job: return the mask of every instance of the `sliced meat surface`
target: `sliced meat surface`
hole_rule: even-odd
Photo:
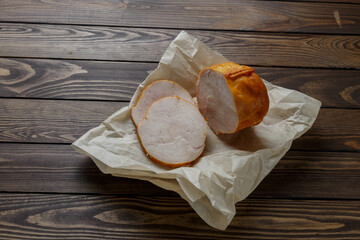
[[[260,123],[268,111],[269,105],[269,100],[266,87],[260,77],[255,73],[253,68],[231,62],[228,62],[212,66],[204,69],[200,72],[196,90],[198,104],[200,111],[207,121],[211,129],[217,134],[222,134],[233,133],[237,131]]]
[[[206,137],[207,123],[195,105],[179,97],[165,97],[153,103],[148,110],[144,119],[137,127],[137,131],[142,147],[148,155],[150,159],[157,163],[170,167],[177,167],[185,165],[197,159],[204,150]]]
[[[182,87],[176,83],[168,80],[157,80],[149,85],[145,88],[143,90],[140,96],[136,105],[131,110],[131,115],[132,119],[136,126],[142,121],[145,115],[151,104],[160,99],[169,96],[177,96],[186,100],[192,103],[194,103],[192,98],[190,94]]]

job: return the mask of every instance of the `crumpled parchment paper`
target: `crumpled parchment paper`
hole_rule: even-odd
[[[230,223],[236,212],[235,203],[245,199],[274,167],[289,149],[293,140],[299,137],[311,127],[315,120],[319,111],[321,103],[315,99],[296,91],[283,88],[264,81],[268,90],[270,101],[269,111],[261,124],[246,129],[234,134],[217,136],[208,128],[205,150],[200,159],[191,166],[172,169],[165,168],[150,161],[144,153],[139,143],[135,127],[130,116],[130,109],[135,103],[143,88],[155,80],[168,79],[176,82],[188,90],[193,97],[195,93],[195,84],[200,70],[211,65],[229,61],[217,52],[211,50],[203,43],[183,30],[170,45],[162,57],[157,68],[146,79],[138,88],[128,106],[121,109],[102,122],[99,126],[90,130],[71,145],[79,152],[90,156],[102,172],[116,176],[147,180],[165,189],[174,191],[187,201],[203,220],[212,227],[224,230]]]

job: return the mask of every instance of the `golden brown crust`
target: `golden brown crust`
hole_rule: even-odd
[[[240,65],[232,62],[226,62],[221,64],[211,66],[202,70],[211,69],[220,73],[225,77],[228,86],[233,96],[239,118],[239,122],[235,132],[248,127],[259,124],[267,113],[269,108],[269,99],[265,85],[259,76],[255,73],[253,68],[244,65]]]

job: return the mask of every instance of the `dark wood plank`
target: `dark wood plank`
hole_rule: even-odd
[[[349,109],[345,110],[341,109],[327,109],[321,108],[318,118],[311,129],[305,134],[293,142],[292,149],[302,149],[318,151],[360,151],[360,109]]]
[[[253,199],[244,201],[236,205],[237,214],[226,231],[217,230],[207,225],[191,208],[185,201],[177,197],[137,197],[103,196],[81,195],[74,196],[62,195],[0,194],[0,235],[2,239],[14,239],[18,238],[37,239],[43,238],[50,239],[171,239],[286,239],[290,238],[301,239],[356,239],[360,237],[359,225],[360,221],[360,201],[286,200],[269,199],[257,200]]]
[[[156,68],[157,63],[139,63],[117,62],[89,61],[67,60],[0,58],[0,97],[40,98],[63,99],[76,99],[129,101],[138,86],[146,77],[148,71]],[[360,79],[360,71],[354,70],[313,69],[299,68],[285,68],[255,67],[257,73],[263,78],[280,86],[297,90],[316,98],[322,102],[322,106],[326,107],[349,108],[356,108],[360,107],[360,90],[358,86]]]
[[[360,0],[348,0],[344,1],[338,0],[294,0],[294,2],[317,2],[334,3],[343,3],[348,4],[346,3],[353,4],[359,4],[360,2]],[[285,1],[287,0],[283,0]]]
[[[360,79],[360,71],[352,70],[317,69],[295,68],[278,68],[254,67],[256,71],[263,78],[277,85],[287,88],[296,90],[306,94],[319,100],[322,102],[322,107],[353,108],[360,108],[360,89],[359,85]]]
[[[71,143],[83,134],[92,128],[97,126],[114,112],[127,105],[129,102],[105,102],[83,101],[46,100],[39,100],[7,99],[5,98],[0,100],[0,141],[29,142],[67,143]]]
[[[42,100],[20,99],[2,99],[0,102],[0,142],[26,142],[49,143],[71,143],[87,131],[92,128],[98,125],[115,111],[128,104],[127,102],[70,101],[62,100]],[[303,136],[294,142],[293,149],[312,150],[323,151],[321,150],[340,151],[360,151],[359,143],[360,141],[360,124],[360,109],[325,109],[321,110],[317,120],[311,130]]]
[[[360,14],[360,5],[342,4],[276,1],[256,1],[240,0],[236,1],[226,0],[221,1],[213,0],[199,0],[195,1],[187,0],[177,1],[161,0],[151,1],[140,0],[118,1],[110,0],[102,1],[100,5],[95,1],[40,1],[9,0],[0,2],[0,21],[52,23],[81,24],[144,27],[153,27],[187,29],[205,29],[228,30],[297,32],[309,32],[346,34],[360,34]],[[336,21],[335,11],[340,15]]]
[[[74,26],[0,23],[0,56],[7,57],[57,58],[103,60],[140,61],[158,61],[170,43],[180,31],[178,30],[104,27]],[[360,36],[284,34],[266,33],[249,33],[218,31],[188,31],[213,49],[217,50],[232,61],[247,65],[278,66],[340,68],[355,68],[360,69],[360,53],[358,44]]]
[[[266,197],[268,196],[286,198],[318,198],[322,199],[331,198],[336,198],[359,199],[360,187],[358,183],[360,182],[360,153],[350,152],[321,152],[289,151],[273,170],[256,189],[250,196],[253,197]]]
[[[76,193],[115,194],[127,195],[131,194],[149,196],[149,195],[176,196],[174,192],[164,190],[146,181],[115,177],[101,173],[91,159],[74,151],[69,145],[41,144],[9,144],[1,143],[0,148],[0,158],[2,163],[0,167],[0,192],[36,192],[59,193]],[[298,198],[324,198],[343,199],[360,199],[360,153],[332,152],[318,152],[290,151],[285,156],[249,197],[265,197]]]
[[[104,174],[100,171],[89,157],[78,153],[69,145],[45,144],[0,144],[0,157],[1,161],[0,172],[0,192],[4,191],[11,192],[37,192],[60,193],[90,193],[113,194],[122,194],[155,195],[176,196],[177,194],[162,189],[146,181],[135,180],[126,178],[113,177],[110,175]]]
[[[115,62],[89,61],[59,60],[37,59],[12,59],[0,58],[0,97],[40,98],[63,99],[109,100],[124,101],[129,101],[139,84],[145,79],[148,74],[147,72],[156,68],[157,63],[137,63]]]

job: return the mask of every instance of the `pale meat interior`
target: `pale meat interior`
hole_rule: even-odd
[[[138,126],[138,134],[144,149],[150,156],[161,162],[168,164],[172,164],[187,163],[192,161],[199,157],[203,151],[205,143],[207,124],[205,120],[195,105],[183,99],[176,97],[165,97],[152,104],[147,113],[145,118]]]
[[[234,99],[230,90],[223,75],[222,74],[210,69],[205,69],[201,74],[197,83],[197,99],[199,108],[201,112],[207,121],[210,127],[216,134],[223,133],[231,133],[235,131],[238,125],[239,120]]]
[[[193,100],[190,94],[183,88],[179,85],[174,82],[166,80],[159,80],[154,82],[145,88],[142,93],[138,101],[136,106],[132,108],[131,115],[136,126],[141,122],[145,115],[151,104],[160,99],[169,96],[177,96],[186,100],[193,103]]]

